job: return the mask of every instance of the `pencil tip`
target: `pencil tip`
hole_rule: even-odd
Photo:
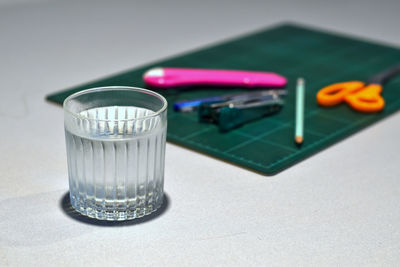
[[[298,144],[302,144],[303,140],[303,137],[299,136],[296,136],[295,138],[295,142]]]

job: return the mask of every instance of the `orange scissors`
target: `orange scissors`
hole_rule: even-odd
[[[400,72],[400,64],[391,67],[369,78],[366,83],[359,81],[351,81],[332,84],[321,89],[316,96],[318,104],[322,106],[334,106],[344,102],[348,104],[355,110],[366,113],[372,113],[382,111],[385,105],[385,102],[382,96],[380,95],[383,89],[383,84]]]

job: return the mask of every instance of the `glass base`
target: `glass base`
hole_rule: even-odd
[[[83,215],[92,218],[100,220],[115,221],[121,221],[130,220],[143,217],[143,216],[148,215],[154,212],[162,206],[163,200],[163,194],[155,201],[146,205],[143,201],[129,205],[129,203],[119,203],[111,202],[106,204],[104,201],[86,200],[81,201],[70,194],[70,199],[72,207],[78,212]]]

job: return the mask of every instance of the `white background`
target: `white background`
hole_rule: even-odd
[[[53,92],[130,68],[244,33],[289,20],[400,46],[399,17],[400,1],[387,1],[210,1],[28,1],[0,1],[0,266],[61,266],[84,266],[211,265],[394,265],[400,261],[400,142],[400,114],[396,114],[274,176],[264,176],[171,144],[167,144],[165,184],[169,205],[161,215],[139,224],[109,227],[84,223],[68,216],[59,204],[68,189],[62,108],[44,100],[45,95]]]

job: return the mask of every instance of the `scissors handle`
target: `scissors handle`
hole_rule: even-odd
[[[358,111],[368,113],[379,112],[384,108],[385,102],[380,94],[382,91],[382,86],[379,84],[370,84],[366,85],[362,82],[358,81],[352,81],[348,82],[345,82],[333,84],[323,88],[317,93],[317,101],[319,105],[324,106],[334,106],[339,104],[344,101],[348,103],[352,108]]]
[[[339,104],[344,101],[345,96],[353,93],[363,88],[365,84],[363,82],[357,81],[350,81],[348,82],[336,83],[325,87],[320,90],[317,94],[317,101],[319,105],[324,106],[334,106]]]
[[[379,112],[384,109],[385,102],[383,98],[380,94],[382,91],[382,86],[379,84],[370,84],[361,90],[352,94],[345,96],[345,101],[354,109],[362,112],[369,113]]]

